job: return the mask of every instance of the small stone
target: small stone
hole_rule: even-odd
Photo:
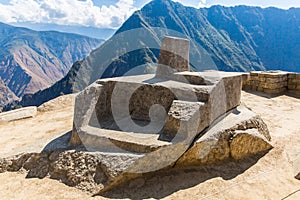
[[[300,180],[300,173],[299,171],[298,175],[295,176],[296,179]]]
[[[37,113],[37,107],[33,106],[29,107],[26,107],[10,111],[6,112],[0,113],[0,122],[5,122],[18,120],[28,118],[34,117]]]

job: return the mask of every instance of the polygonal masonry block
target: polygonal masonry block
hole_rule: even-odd
[[[288,83],[295,84],[300,84],[300,78],[296,79],[298,78],[290,78],[288,81]]]
[[[286,87],[282,87],[284,88],[270,89],[264,89],[264,91],[262,92],[269,94],[279,94],[283,93],[287,90]]]
[[[178,138],[187,137],[187,134],[198,133],[199,126],[200,124],[206,126],[209,124],[208,120],[203,121],[200,123],[201,116],[199,115],[206,116],[207,116],[208,112],[206,108],[206,110],[202,108],[205,104],[201,102],[192,102],[180,101],[177,100],[173,101],[172,105],[168,113],[168,116],[164,127],[159,137],[159,140],[167,141],[171,142],[176,136]],[[200,112],[200,110],[204,110],[207,112]]]
[[[298,85],[293,84],[289,84],[288,86],[288,90],[295,90],[297,86]]]
[[[163,39],[161,48],[160,53],[158,65],[156,73],[157,78],[158,77],[167,77],[171,76],[176,72],[190,71],[189,62],[189,57],[190,41],[186,39],[181,38],[171,37],[168,36]]]

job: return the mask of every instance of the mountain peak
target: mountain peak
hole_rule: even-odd
[[[172,4],[180,4],[180,3],[172,1],[173,0],[154,0],[149,3],[144,6],[146,7],[150,5],[153,6],[157,7],[156,6],[168,5],[166,6],[168,6]]]
[[[190,65],[194,70],[201,71],[209,69],[227,71],[249,71],[272,70],[276,69],[299,72],[300,54],[300,9],[282,10],[278,12],[271,9],[258,9],[258,7],[241,6],[233,7],[215,6],[208,8],[198,9],[183,6],[170,0],[154,0],[132,15],[115,34],[112,38],[99,48],[91,53],[82,63],[77,63],[66,77],[52,87],[48,89],[38,93],[27,100],[32,104],[53,98],[63,93],[74,93],[73,86],[77,75],[84,74],[90,77],[82,80],[81,89],[99,78],[121,76],[132,70],[137,66],[146,66],[150,67],[139,73],[153,72],[153,63],[157,62],[159,53],[160,41],[166,35],[189,38],[195,46],[190,52]],[[125,37],[118,37],[118,34],[129,34]],[[121,55],[115,52],[123,52]]]

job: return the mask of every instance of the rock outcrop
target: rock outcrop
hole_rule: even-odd
[[[147,154],[147,152],[159,151],[160,146],[154,146],[151,142],[156,141],[147,139],[148,146],[143,146],[143,139],[140,140],[140,145],[131,143],[125,141],[107,140],[107,144],[103,144],[103,140],[99,142],[103,149],[99,151],[91,151],[92,149],[87,150],[82,146],[73,147],[68,144],[68,137],[60,140],[60,146],[54,146],[40,153],[26,153],[2,159],[0,159],[0,172],[13,171],[27,172],[27,178],[34,177],[42,178],[47,177],[58,180],[70,186],[93,193],[104,192],[114,187],[131,179],[143,176],[143,173],[128,173],[128,168],[135,164]],[[210,126],[209,130],[202,132],[200,137],[192,146],[173,166],[177,168],[209,165],[231,159],[240,159],[260,152],[264,153],[273,147],[268,142],[266,138],[270,138],[267,128],[261,118],[244,106],[240,106],[218,118],[214,124]],[[129,149],[123,153],[113,152],[104,152],[109,147],[111,151],[113,145],[117,150],[124,149]],[[143,153],[128,153],[129,150]],[[148,164],[152,163],[156,164],[155,160],[150,160]],[[119,134],[116,132],[109,132],[112,134]],[[172,156],[173,150],[168,154]],[[162,170],[169,170],[167,168]],[[164,156],[161,160],[165,159]]]
[[[16,100],[18,100],[18,96],[17,98],[16,95],[6,86],[4,82],[0,79],[0,112],[2,107],[3,108],[6,104],[7,104],[12,102]]]
[[[59,180],[70,186],[93,193],[97,192],[104,187],[103,185],[111,181],[122,172],[125,170],[123,168],[136,160],[138,156],[117,155],[117,154],[108,156],[100,153],[86,152],[82,151],[78,152],[74,150],[68,150],[60,150],[37,153],[31,153],[19,155],[3,159],[0,159],[0,172],[12,171],[27,171],[27,177],[30,178],[34,177],[37,178],[42,178],[49,177],[53,179]]]
[[[221,117],[205,131],[201,134],[200,138],[196,140],[192,147],[178,160],[177,164],[181,166],[196,166],[216,163],[230,158],[238,160],[261,152],[267,152],[273,147],[269,142],[271,138],[266,125],[259,116],[254,113],[244,106],[239,106]]]

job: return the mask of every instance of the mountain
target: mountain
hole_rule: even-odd
[[[109,38],[114,34],[115,30],[110,28],[101,28],[84,26],[64,25],[53,24],[37,23],[24,22],[21,22],[17,23],[12,23],[11,25],[19,27],[25,27],[33,30],[40,31],[48,31],[50,30],[62,32],[79,34],[82,35],[87,36],[92,38],[103,39],[105,40]]]
[[[198,9],[184,6],[169,0],[154,0],[140,10],[135,12],[120,28],[115,35],[94,51],[85,59],[74,65],[69,73],[52,87],[24,99],[21,105],[38,105],[45,100],[53,98],[63,93],[69,93],[79,91],[100,77],[106,77],[121,76],[127,73],[145,73],[155,71],[155,65],[150,63],[157,63],[161,40],[166,35],[183,37],[191,40],[190,63],[193,69],[198,71],[212,69],[231,71],[269,70],[277,69],[300,72],[300,9],[292,8],[288,10],[242,6],[230,7],[216,6]],[[136,68],[135,72],[129,72]]]
[[[65,76],[75,61],[82,59],[88,55],[92,50],[100,45],[104,40],[95,39],[80,35],[48,31],[39,32],[24,28],[14,27],[6,24],[0,23],[0,77],[16,96],[21,97],[27,93],[34,93],[40,90],[47,88],[60,79]]]

